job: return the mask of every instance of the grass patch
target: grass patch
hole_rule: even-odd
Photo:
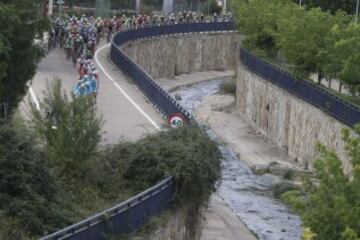
[[[286,192],[290,191],[295,190],[298,188],[291,183],[285,181],[281,181],[283,182],[277,183],[277,184],[273,186],[273,196],[276,198],[280,198],[280,196]]]
[[[290,169],[286,169],[284,173],[283,174],[283,179],[288,180],[293,180],[294,178],[294,174],[295,176],[294,170]]]
[[[235,78],[231,78],[233,79],[223,81],[220,87],[220,90],[222,93],[234,95],[236,94],[236,82]]]

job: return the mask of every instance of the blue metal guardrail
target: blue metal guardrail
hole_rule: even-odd
[[[157,215],[162,211],[169,208],[173,200],[175,189],[175,183],[173,177],[169,177],[156,185],[118,205],[88,218],[80,222],[70,226],[64,229],[44,237],[39,240],[60,240],[64,239],[69,240],[101,240],[109,239],[110,236],[132,233],[139,229],[150,218]]]
[[[242,63],[247,66],[249,70],[259,75],[274,84],[284,89],[294,95],[318,107],[340,121],[350,126],[354,126],[355,124],[360,123],[360,109],[357,107],[341,99],[335,95],[321,88],[315,84],[308,81],[297,79],[289,73],[278,68],[253,55],[245,49],[241,49],[240,56]]]
[[[173,34],[180,34],[196,32],[234,31],[234,22],[212,22],[210,23],[193,23],[175,24],[155,26],[133,29],[117,33],[114,37],[111,46],[111,59],[117,66],[121,70],[126,73],[134,80],[138,87],[153,104],[167,117],[177,113],[181,113],[185,117],[187,121],[194,122],[189,112],[187,111],[174,99],[153,80],[150,76],[128,57],[124,53],[119,46],[129,41],[152,37]]]

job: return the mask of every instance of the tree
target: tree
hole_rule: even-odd
[[[360,73],[359,62],[360,54],[359,56],[360,48],[360,26],[351,22],[350,24],[338,24],[333,27],[330,32],[326,38],[328,48],[323,51],[324,67],[324,73],[326,77],[330,79],[333,78],[340,80],[340,82],[348,87],[350,91],[353,95],[360,93]]]
[[[297,208],[300,212],[305,226],[310,228],[312,232],[316,234],[314,239],[319,240],[360,240],[360,124],[355,127],[355,134],[353,135],[347,130],[343,131],[343,138],[346,144],[346,149],[349,155],[352,166],[352,171],[350,176],[344,173],[341,162],[334,151],[326,149],[323,145],[319,145],[320,155],[320,159],[314,162],[315,172],[317,179],[316,183],[308,181],[303,190],[304,195],[300,197],[302,200],[302,206]],[[286,199],[290,199],[291,194],[287,193]]]
[[[20,135],[10,126],[6,124],[0,126],[0,217],[2,220],[6,219],[13,229],[18,228],[18,230],[36,236],[43,234],[48,230],[53,230],[54,227],[64,226],[68,222],[59,209],[58,200],[58,187],[45,160],[45,155],[35,147],[33,139],[24,133]],[[15,232],[8,233],[8,238],[2,235],[4,232],[4,225],[0,225],[0,239],[18,239],[14,237]]]
[[[275,0],[270,3],[266,0],[252,0],[250,1],[242,0],[235,3],[238,28],[240,32],[246,35],[245,43],[245,47],[255,51],[262,56],[269,56],[274,57],[277,53],[277,46],[275,40],[275,36],[278,30],[277,22],[283,12],[290,11],[292,6],[288,0]]]
[[[96,155],[101,137],[100,131],[103,123],[102,118],[97,115],[93,97],[90,96],[78,97],[71,95],[71,101],[69,101],[67,95],[62,91],[61,79],[55,79],[51,85],[48,85],[47,91],[40,105],[45,116],[33,106],[31,107],[32,119],[32,123],[41,140],[45,145],[45,150],[52,167],[54,168],[59,177],[81,177],[88,169],[90,160],[94,158]]]
[[[215,0],[209,0],[209,13],[212,14],[216,13],[217,14],[221,14],[222,8],[223,7],[219,6],[217,1]]]
[[[325,40],[330,31],[339,20],[338,18],[331,15],[329,13],[323,12],[318,8],[307,10],[300,8],[294,8],[293,11],[279,18],[278,23],[277,43],[281,52],[283,53],[285,57],[292,66],[294,73],[300,78],[307,78],[314,73],[318,74],[318,83],[320,84],[323,77],[323,68],[324,60],[321,53],[326,49],[327,45]]]
[[[352,0],[304,0],[304,3],[309,7],[319,7],[323,10],[325,11],[329,11],[334,14],[335,13],[340,10],[344,11],[349,14],[354,14],[355,10],[356,1]]]
[[[44,53],[40,47],[35,45],[33,40],[37,35],[41,35],[47,26],[47,20],[42,17],[40,4],[41,0],[0,0],[0,64],[0,119],[4,115],[4,106],[6,106],[10,114],[16,107],[26,93],[27,89],[27,82],[34,76],[37,65],[44,55]]]

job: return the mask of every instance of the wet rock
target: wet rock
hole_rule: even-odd
[[[177,101],[181,101],[182,99],[181,95],[178,93],[175,94],[175,98]]]

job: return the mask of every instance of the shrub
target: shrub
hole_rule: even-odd
[[[344,140],[346,144],[346,150],[348,151],[352,165],[352,171],[351,178],[345,174],[342,168],[342,163],[334,151],[328,150],[323,145],[319,145],[320,157],[314,164],[315,172],[318,182],[310,181],[309,178],[301,191],[288,193],[282,197],[289,202],[301,213],[304,225],[309,228],[315,235],[315,240],[336,240],[340,239],[345,240],[359,239],[360,235],[360,162],[360,125],[356,125],[355,130],[356,134],[350,135],[349,131],[344,131]]]
[[[296,189],[294,185],[290,183],[286,182],[281,182],[273,186],[273,194],[275,198],[280,198],[281,195],[286,192],[291,191],[295,189]]]
[[[135,191],[140,191],[153,185],[168,176],[174,176],[177,184],[177,200],[184,204],[193,203],[201,203],[207,200],[214,189],[214,185],[220,174],[220,156],[216,144],[209,139],[200,129],[192,127],[184,127],[182,128],[168,131],[149,136],[135,143],[121,143],[107,149],[106,160],[113,172],[113,176],[120,176],[117,174],[123,174],[124,181]]]
[[[59,211],[58,198],[58,187],[55,180],[51,175],[50,170],[47,166],[44,155],[35,148],[32,139],[27,138],[23,135],[19,136],[10,126],[0,126],[0,218],[4,218],[13,219],[12,222],[16,222],[18,228],[35,235],[43,234],[45,231],[50,230],[55,226],[62,226],[68,222],[64,215]]]
[[[82,177],[85,172],[88,171],[88,167],[92,158],[96,155],[101,137],[100,131],[103,123],[101,117],[98,117],[94,103],[94,101],[91,96],[75,97],[73,94],[70,102],[67,96],[63,91],[60,79],[55,79],[52,84],[47,86],[47,90],[41,104],[45,116],[33,106],[31,107],[32,123],[40,138],[45,147],[45,151],[56,173],[60,177]]]
[[[294,170],[290,169],[286,169],[286,170],[283,175],[283,178],[286,180],[293,180],[294,178]]]
[[[235,95],[236,93],[236,80],[234,79],[229,80],[223,81],[220,88],[223,93]]]

